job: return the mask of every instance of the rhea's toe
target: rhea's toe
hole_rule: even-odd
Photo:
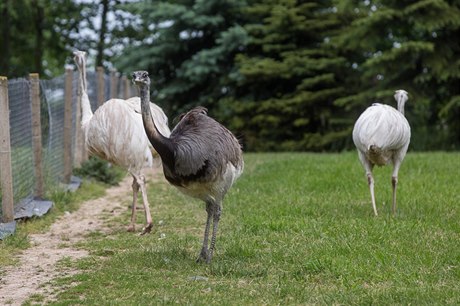
[[[210,263],[210,260],[208,251],[206,249],[202,249],[199,255],[199,256],[196,261],[198,263],[204,262],[205,263]]]
[[[145,226],[140,234],[141,235],[147,234],[150,233],[153,227],[153,225],[154,224],[150,223]]]

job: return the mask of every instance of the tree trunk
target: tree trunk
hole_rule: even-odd
[[[100,4],[102,5],[102,9],[101,24],[99,40],[97,46],[97,50],[96,67],[100,66],[104,66],[103,65],[104,54],[103,54],[105,47],[105,38],[107,31],[107,14],[109,10],[109,0],[101,0]]]
[[[43,40],[44,20],[45,18],[44,13],[44,9],[39,0],[33,0],[32,3],[34,7],[35,11],[35,27],[36,29],[34,57],[35,72],[41,75],[43,74]]]
[[[1,13],[1,37],[2,42],[0,50],[0,75],[8,76],[10,72],[9,69],[10,69],[9,65],[10,59],[10,39],[9,16],[9,11],[8,9],[10,0],[4,0],[3,3]]]

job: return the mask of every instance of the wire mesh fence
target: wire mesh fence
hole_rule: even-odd
[[[47,105],[48,119],[49,128],[44,150],[44,161],[45,175],[49,180],[54,181],[58,180],[62,177],[64,166],[64,149],[63,145],[64,141],[64,112],[65,92],[64,88],[65,76],[61,76],[51,80],[40,81],[40,86]]]
[[[39,80],[40,94],[40,106],[41,148],[43,155],[43,162],[42,166],[46,190],[63,182],[65,174],[66,160],[70,160],[71,165],[78,165],[82,160],[77,160],[83,151],[82,141],[78,142],[78,138],[82,136],[79,125],[80,115],[79,79],[77,72],[70,72],[50,80]],[[37,182],[35,171],[32,118],[33,118],[30,80],[23,78],[8,80],[6,101],[0,101],[0,103],[7,103],[6,109],[9,108],[9,133],[10,143],[9,152],[11,156],[11,171],[12,175],[11,182],[4,182],[4,175],[1,176],[2,182],[0,186],[0,222],[3,217],[3,194],[2,186],[12,185],[13,195],[13,207],[23,199],[34,196],[34,187]],[[125,78],[117,75],[115,81],[113,74],[104,74],[98,77],[97,72],[88,72],[87,76],[88,84],[88,94],[93,112],[98,108],[100,100],[105,101],[111,98],[127,98],[133,95],[134,91]],[[66,99],[70,99],[70,120],[66,124]],[[66,79],[71,77],[71,87],[70,92],[66,92]],[[66,152],[65,145],[66,140],[70,140],[70,151]],[[70,139],[66,138],[65,129],[70,126],[71,131],[66,135],[70,135]],[[0,122],[4,119],[8,114],[0,114]],[[103,99],[98,99],[99,92],[103,92]],[[7,166],[0,163],[0,172]],[[102,78],[103,83],[99,82]]]
[[[8,83],[9,102],[10,112],[10,127],[11,163],[13,178],[14,201],[16,202],[23,198],[28,196],[32,193],[35,181],[34,178],[34,170],[32,144],[32,115],[30,99],[30,93],[29,82],[25,79],[16,79]]]
[[[100,85],[98,84],[97,73],[95,72],[88,72],[87,75],[87,80],[88,86],[87,90],[88,98],[90,99],[91,107],[93,112],[97,109],[98,105],[98,88]],[[103,97],[103,101],[108,99],[108,95]],[[91,85],[96,84],[96,87]],[[107,83],[108,81],[104,82]]]

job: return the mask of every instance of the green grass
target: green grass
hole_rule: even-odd
[[[40,218],[35,218],[18,221],[15,234],[0,241],[0,266],[14,264],[17,262],[15,255],[25,248],[29,247],[29,235],[32,234],[46,231],[53,222],[66,211],[71,212],[76,210],[81,202],[91,199],[103,196],[108,185],[114,185],[121,181],[127,172],[118,167],[110,165],[105,161],[95,158],[91,158],[78,169],[74,169],[74,174],[79,175],[86,178],[81,187],[74,193],[65,191],[51,179],[50,175],[46,175],[46,187],[47,193],[44,197],[53,202],[54,206],[46,215]],[[24,154],[25,148],[15,152]],[[19,191],[18,195],[25,194]]]
[[[68,288],[59,294],[56,305],[82,305],[221,304],[225,305],[328,304],[372,304],[383,305],[406,304],[427,305],[460,303],[460,182],[459,178],[460,158],[459,153],[409,153],[400,171],[397,216],[391,217],[391,167],[375,168],[376,196],[379,216],[374,218],[365,176],[356,153],[340,154],[245,154],[246,171],[226,197],[217,242],[217,248],[212,265],[195,263],[201,243],[205,217],[204,204],[181,195],[165,183],[149,185],[149,197],[156,226],[155,231],[146,237],[124,232],[124,223],[129,217],[129,211],[117,219],[109,220],[113,226],[112,234],[92,233],[81,246],[90,250],[91,256],[76,263],[66,263],[82,269],[82,274],[56,280],[56,285]]]
[[[85,181],[80,188],[75,193],[65,192],[55,187],[48,192],[46,198],[54,202],[54,206],[47,214],[40,218],[34,218],[23,221],[18,221],[15,234],[7,237],[3,240],[0,240],[0,266],[15,264],[16,262],[15,254],[17,254],[22,250],[29,247],[29,234],[38,233],[46,231],[53,222],[66,211],[72,212],[77,209],[80,203],[89,199],[104,196],[107,185],[100,183]]]

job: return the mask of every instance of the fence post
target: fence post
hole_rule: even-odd
[[[126,75],[123,75],[121,80],[123,85],[123,97],[125,100],[130,98],[129,91],[129,81]]]
[[[98,107],[102,105],[105,101],[105,89],[104,72],[104,68],[99,66],[99,67],[96,68],[97,76],[97,95]]]
[[[38,72],[29,74],[30,88],[31,105],[32,115],[32,132],[34,163],[35,185],[34,196],[38,198],[43,198],[44,194],[44,183],[43,170],[42,149],[41,126],[41,116],[40,99],[39,76]]]
[[[76,138],[75,145],[74,167],[80,167],[82,163],[86,160],[85,151],[86,151],[84,137],[81,127],[81,119],[82,115],[81,110],[81,102],[82,94],[81,85],[82,79],[78,78],[77,94],[76,113],[76,127],[75,134]]]
[[[136,87],[138,86],[132,86],[132,83],[129,84],[129,89],[131,93],[131,95],[132,97],[137,96],[141,95],[139,93],[139,88]]]
[[[117,89],[118,82],[117,81],[117,73],[115,69],[111,70],[110,77],[111,84],[110,89],[110,97],[111,99],[118,98]]]
[[[63,183],[67,184],[70,183],[71,176],[72,172],[72,126],[72,93],[73,85],[72,87],[73,77],[73,69],[67,67],[66,71],[65,84],[65,97],[64,120],[64,164]]]
[[[6,223],[14,221],[14,205],[13,186],[11,162],[10,130],[9,117],[10,113],[9,109],[8,92],[8,81],[6,77],[0,75],[0,169],[2,193],[2,221]]]

